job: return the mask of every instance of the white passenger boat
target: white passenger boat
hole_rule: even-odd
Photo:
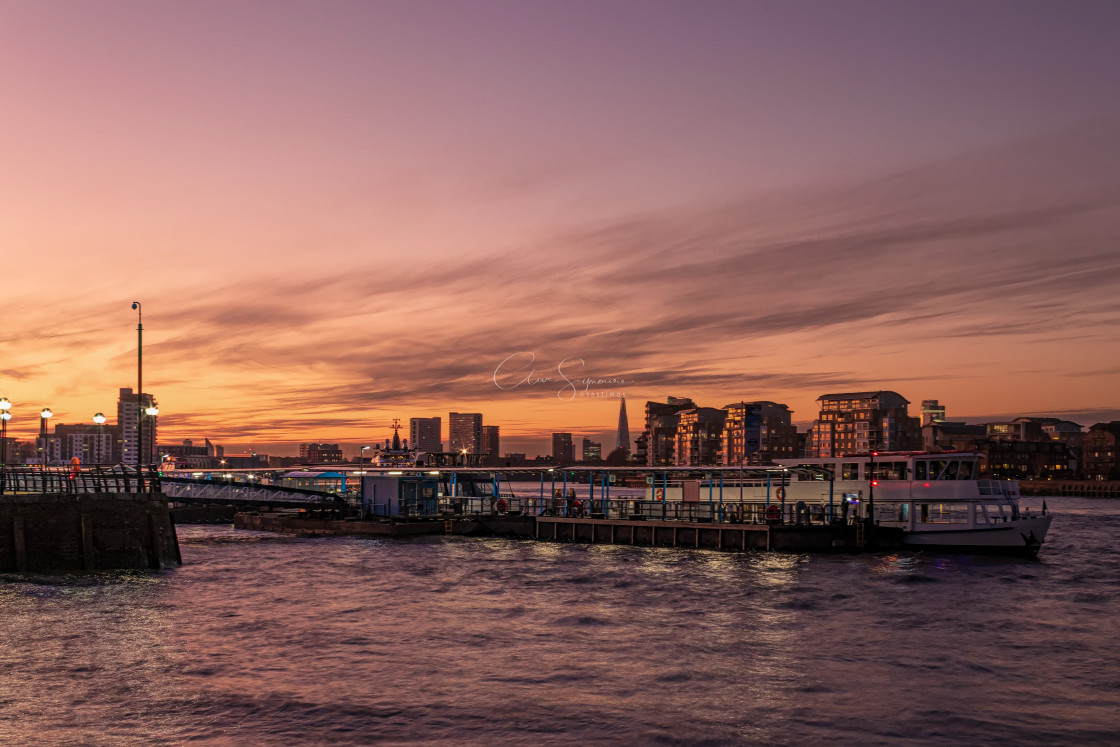
[[[866,518],[870,510],[877,525],[902,528],[904,545],[916,549],[932,549],[959,552],[1037,556],[1052,521],[1044,506],[1038,514],[1020,508],[1017,481],[979,479],[980,455],[973,453],[912,453],[907,452],[827,458],[776,460],[781,466],[815,466],[830,471],[835,477],[830,489],[806,474],[792,475],[789,483],[781,485],[784,502],[797,501],[818,504],[829,489],[838,515]]]

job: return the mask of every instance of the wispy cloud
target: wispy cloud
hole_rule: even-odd
[[[206,435],[227,440],[298,440],[311,433],[347,432],[419,409],[491,408],[514,421],[553,406],[554,392],[524,387],[513,396],[494,387],[493,370],[509,354],[529,350],[547,367],[569,356],[583,357],[588,375],[626,379],[627,396],[638,401],[676,393],[717,405],[742,397],[790,399],[806,415],[823,391],[861,385],[991,379],[990,389],[1008,371],[997,365],[979,369],[927,354],[931,346],[982,343],[1023,371],[1037,357],[1045,358],[1039,378],[1105,376],[1120,370],[1120,305],[1113,300],[1120,282],[1120,126],[1113,122],[937,163],[834,190],[801,190],[567,228],[489,253],[416,258],[380,253],[350,268],[331,262],[256,268],[226,280],[165,277],[145,294],[146,384],[170,405],[160,422],[168,435]],[[0,377],[23,384],[50,374],[56,393],[99,389],[105,399],[133,380],[134,324],[125,300],[88,297],[79,302],[47,300],[1,332],[8,361]],[[1078,354],[1068,359],[1030,353],[1035,344]],[[874,371],[854,351],[877,356]]]

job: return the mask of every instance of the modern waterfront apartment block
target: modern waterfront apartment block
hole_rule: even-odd
[[[120,388],[117,415],[120,442],[116,454],[117,460],[126,464],[149,463],[153,459],[154,447],[157,442],[158,416],[144,415],[143,432],[142,436],[143,444],[139,443],[139,416],[141,411],[156,405],[153,394],[147,393],[137,394],[130,388]]]
[[[798,456],[798,438],[796,426],[792,424],[792,412],[787,405],[768,401],[730,403],[722,408],[727,414],[722,435],[722,463],[726,466],[745,464],[770,464],[775,458],[794,458]]]
[[[481,454],[495,457],[500,456],[500,427],[496,425],[484,425],[482,428],[482,445]]]
[[[420,451],[430,453],[443,451],[442,432],[442,420],[439,416],[424,418],[410,418],[409,441],[410,445]]]
[[[483,417],[481,413],[466,413],[450,412],[449,417],[449,432],[450,450],[454,452],[461,452],[465,449],[467,454],[480,454],[482,446],[482,421]]]
[[[805,457],[829,457],[865,453],[875,450],[892,451],[916,450],[921,448],[920,420],[908,414],[909,401],[894,391],[865,392],[830,394],[819,397],[820,413],[808,434]]]

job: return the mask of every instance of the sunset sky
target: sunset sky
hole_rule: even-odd
[[[293,453],[301,441],[344,442],[348,449],[389,436],[393,417],[442,416],[475,410],[502,428],[503,450],[547,453],[550,431],[612,440],[622,391],[637,433],[645,400],[687,395],[706,407],[759,398],[787,403],[806,425],[826,392],[893,388],[912,401],[939,398],[953,420],[1055,414],[1086,424],[1120,417],[1120,10],[1118,2],[951,2],[563,0],[163,2],[0,0],[0,314],[0,394],[14,402],[10,436],[33,436],[40,407],[51,406],[59,423],[87,422],[100,409],[114,421],[118,388],[136,386],[136,315],[130,303],[144,303],[144,387],[159,399],[161,442],[193,438],[276,454]],[[564,359],[567,378],[615,379],[572,399],[557,380],[514,385],[526,376],[557,379]]]

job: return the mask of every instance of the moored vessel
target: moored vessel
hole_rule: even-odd
[[[875,525],[902,529],[904,546],[920,549],[1036,557],[1042,546],[1053,518],[1044,505],[1038,514],[1020,507],[1017,481],[980,479],[980,454],[959,452],[921,453],[908,452],[776,461],[785,466],[810,466],[825,469],[835,477],[828,489],[839,502],[842,517],[870,518]],[[804,473],[781,488],[784,501],[818,501],[821,494],[820,480],[806,479]]]

